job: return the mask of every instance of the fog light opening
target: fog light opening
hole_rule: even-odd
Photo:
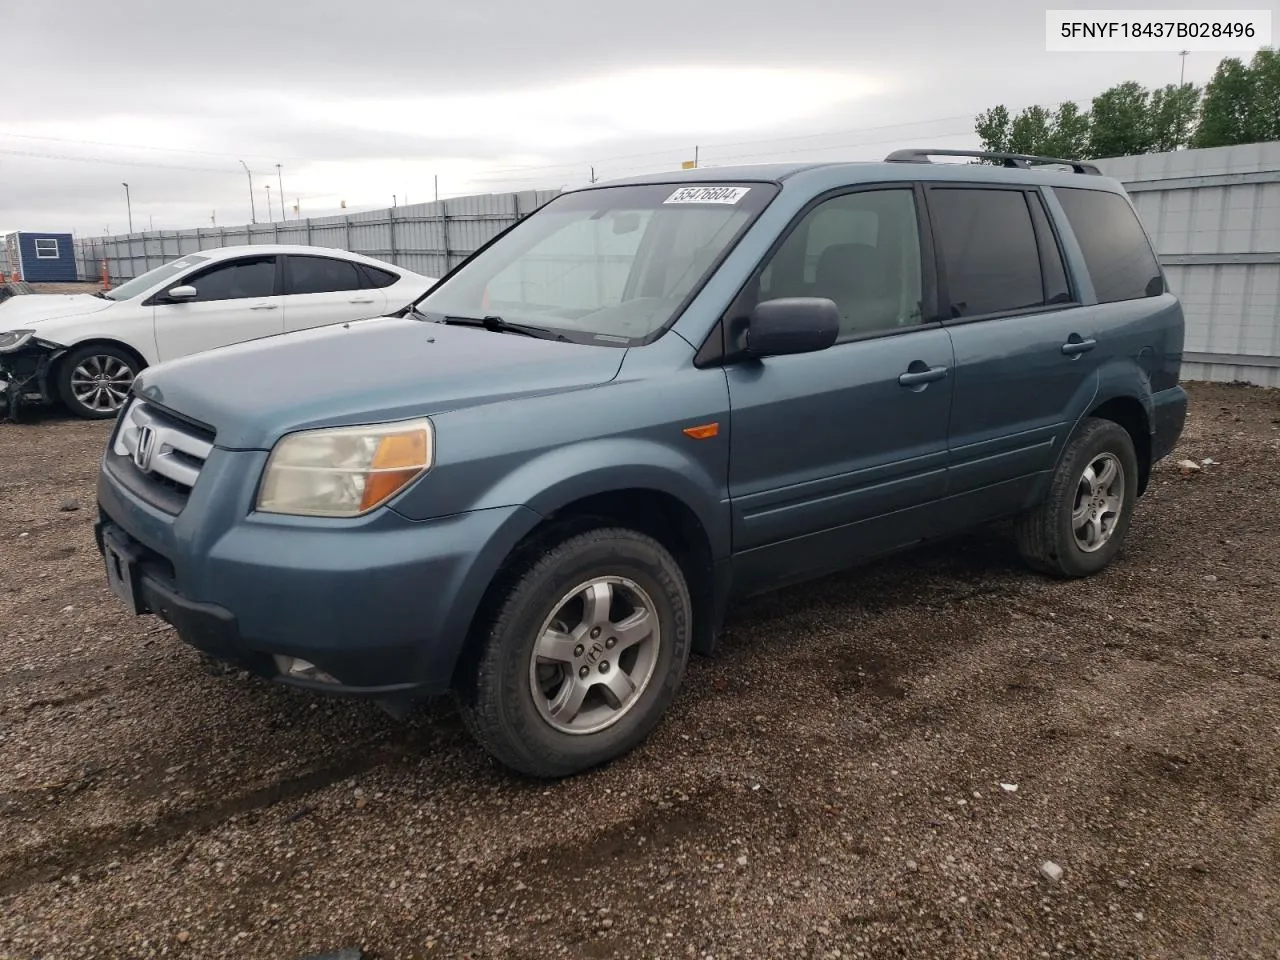
[[[338,684],[336,678],[321,670],[313,664],[303,659],[280,655],[272,655],[280,675],[285,677],[329,684]]]

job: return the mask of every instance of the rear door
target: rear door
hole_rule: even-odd
[[[842,329],[837,343],[826,351],[732,364],[727,368],[732,414],[729,490],[732,498],[735,579],[747,590],[810,575],[919,540],[931,530],[930,514],[946,490],[946,439],[951,400],[953,359],[949,336],[937,319],[927,236],[921,218],[921,191],[907,183],[848,191],[822,200],[803,213],[732,309],[730,319],[746,315],[757,301],[798,296],[830,298],[839,308]]]
[[[383,289],[378,288],[359,264],[345,259],[315,255],[291,255],[284,256],[285,330],[292,331],[380,316],[385,313],[386,295]]]
[[[944,184],[932,185],[927,192],[938,258],[939,288],[955,353],[955,372],[949,436],[951,494],[972,495],[956,512],[958,522],[967,523],[1013,511],[1041,473],[1051,468],[1078,412],[1097,391],[1098,310],[1083,306],[1067,275],[1061,248],[1038,188]]]
[[[283,329],[282,297],[277,294],[277,258],[272,255],[256,255],[223,261],[176,281],[171,286],[194,286],[198,293],[194,299],[170,302],[163,293],[151,299],[158,356],[164,361],[215,348],[280,333]]]

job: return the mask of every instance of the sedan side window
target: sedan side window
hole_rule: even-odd
[[[275,290],[275,258],[270,256],[241,259],[218,265],[183,282],[182,285],[195,286],[198,295],[188,302],[203,302],[251,298],[273,297]]]
[[[360,289],[364,285],[356,265],[350,261],[318,256],[288,256],[287,263],[285,294],[295,295],[351,291]]]
[[[787,297],[819,297],[833,300],[840,313],[840,341],[915,325],[922,319],[922,282],[918,224],[914,191],[910,187],[862,191],[829,199],[807,213],[774,254],[761,275],[759,301]]]

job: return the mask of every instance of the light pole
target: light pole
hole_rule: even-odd
[[[270,187],[269,182],[265,185],[266,197],[266,205],[267,205],[269,221],[273,221],[273,212],[270,200]]]
[[[126,195],[126,200],[128,215],[129,232],[133,233],[133,228],[131,210],[131,201],[130,197],[129,186],[127,182],[122,182]]]
[[[247,165],[242,159],[240,162],[248,177],[249,181],[249,192],[251,203],[251,223],[256,223],[256,211],[253,192],[252,175]]]
[[[284,196],[281,167],[280,163],[276,164],[278,178],[279,194],[278,194],[281,205],[282,213],[282,221],[287,220],[287,215],[284,206]]]

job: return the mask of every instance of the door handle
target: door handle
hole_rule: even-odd
[[[1085,353],[1093,349],[1096,345],[1097,341],[1094,339],[1081,339],[1074,333],[1070,339],[1060,347],[1062,354],[1069,356],[1077,355]]]
[[[374,298],[353,298],[348,301],[354,304],[368,304],[374,302]]]
[[[278,304],[272,303],[258,303],[252,305],[249,309],[258,310],[274,310],[278,308]]]
[[[949,369],[945,366],[928,367],[917,361],[910,366],[917,369],[911,369],[899,375],[898,382],[901,386],[907,387],[920,386],[942,379],[947,375]]]

